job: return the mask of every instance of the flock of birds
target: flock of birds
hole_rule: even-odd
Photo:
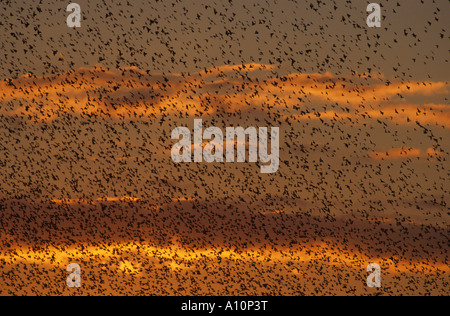
[[[277,6],[274,1],[218,2],[206,0],[195,4],[178,1],[141,5],[136,1],[117,4],[105,0],[101,3],[82,4],[83,28],[71,30],[55,17],[61,13],[57,3],[20,5],[6,1],[1,3],[0,27],[12,30],[0,35],[2,46],[0,67],[0,175],[4,180],[0,186],[0,295],[429,295],[448,295],[450,287],[449,250],[450,194],[449,190],[450,112],[447,68],[449,43],[443,14],[449,10],[446,1],[410,1],[414,10],[421,9],[425,15],[406,27],[395,20],[396,16],[409,11],[407,3],[385,4],[382,29],[372,30],[365,25],[365,7],[352,3],[309,1],[305,6],[293,0]],[[258,164],[175,164],[171,159],[171,131],[180,125],[193,129],[194,118],[202,118],[205,126],[281,127],[280,170],[274,175],[261,175]],[[366,267],[374,261],[382,267],[382,289],[368,288]],[[71,262],[81,265],[82,287],[74,290],[66,287],[67,267]]]

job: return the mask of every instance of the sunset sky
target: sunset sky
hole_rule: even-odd
[[[449,294],[450,154],[449,27],[450,5],[448,1],[382,1],[382,28],[369,28],[366,24],[366,1],[162,1],[78,1],[82,11],[82,28],[73,29],[66,26],[66,1],[3,1],[0,5],[0,178],[0,295],[28,294],[77,295],[97,294],[194,295],[398,295]],[[259,163],[173,163],[171,131],[179,125],[193,130],[195,118],[203,118],[203,127],[280,127],[280,168],[275,174],[261,174]],[[82,289],[66,288],[67,264],[78,261],[84,272]],[[382,265],[383,288],[368,289],[366,266],[373,262]]]

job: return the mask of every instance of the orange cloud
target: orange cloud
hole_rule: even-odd
[[[407,158],[435,157],[441,156],[441,154],[432,148],[429,148],[425,151],[420,150],[422,149],[407,147],[401,148],[393,148],[388,150],[384,152],[373,152],[369,154],[369,158],[377,160],[393,160]]]
[[[85,245],[77,247],[58,247],[50,246],[41,251],[35,251],[28,247],[17,248],[12,251],[0,253],[0,259],[9,265],[20,261],[28,263],[52,265],[56,267],[66,265],[72,260],[79,260],[87,258],[99,258],[104,263],[109,263],[121,261],[117,269],[124,272],[142,274],[144,270],[140,263],[155,258],[165,259],[164,265],[174,270],[190,269],[193,263],[204,260],[215,262],[226,259],[242,262],[252,262],[262,265],[272,262],[282,265],[295,261],[298,265],[310,262],[321,262],[325,265],[351,267],[355,269],[364,269],[367,262],[371,262],[371,258],[365,254],[356,250],[347,250],[341,245],[341,251],[330,250],[328,243],[322,242],[313,243],[307,247],[300,246],[288,248],[276,247],[268,249],[253,248],[238,250],[213,247],[201,249],[186,248],[174,240],[171,246],[163,247],[141,243],[117,243],[107,246],[97,246]],[[450,272],[449,266],[442,263],[435,263],[413,262],[387,256],[377,259],[392,272],[408,272],[421,271],[432,272],[438,269],[445,272]],[[128,253],[127,259],[120,258],[118,253]]]
[[[54,120],[62,113],[70,113],[82,116],[98,116],[117,119],[130,118],[154,118],[166,115],[201,116],[212,114],[218,111],[233,113],[237,111],[255,110],[270,113],[274,111],[287,111],[286,115],[306,119],[327,119],[350,118],[360,116],[378,118],[387,116],[400,123],[410,120],[418,119],[422,122],[450,126],[450,111],[446,105],[417,105],[413,103],[393,106],[390,98],[408,98],[418,96],[445,95],[449,93],[447,82],[405,82],[379,83],[384,78],[370,79],[359,76],[347,77],[336,77],[329,73],[321,74],[292,74],[285,76],[274,76],[274,66],[255,64],[243,65],[217,67],[187,76],[179,74],[150,74],[134,67],[112,71],[97,67],[90,69],[83,68],[56,75],[37,78],[28,75],[15,80],[7,80],[0,82],[0,114],[26,117],[32,120]],[[331,110],[319,112],[320,116],[302,112],[302,108],[314,101],[320,105],[331,102],[352,108],[350,112],[342,112]]]
[[[66,204],[70,205],[83,204],[89,204],[91,205],[96,203],[97,202],[135,202],[140,200],[139,198],[133,197],[126,196],[122,197],[103,197],[99,198],[94,201],[90,201],[83,199],[52,199],[51,202],[57,204]]]

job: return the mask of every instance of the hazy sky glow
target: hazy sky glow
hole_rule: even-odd
[[[439,0],[424,4],[420,0],[404,1],[381,1],[383,20],[382,28],[369,29],[366,25],[366,1],[291,1],[287,0],[269,1],[175,1],[96,1],[78,0],[82,10],[82,28],[71,30],[66,25],[66,8],[68,1],[20,1],[2,1],[0,14],[3,31],[0,35],[2,44],[1,77],[6,78],[32,72],[37,75],[64,71],[70,68],[89,67],[99,64],[111,68],[135,66],[152,73],[167,72],[193,72],[216,66],[253,63],[274,64],[281,67],[285,72],[330,72],[335,75],[347,75],[354,71],[365,74],[369,68],[374,72],[381,72],[387,77],[400,76],[405,79],[429,79],[428,74],[435,80],[448,80],[447,68],[449,47],[448,34],[450,7],[449,1]]]
[[[450,5],[448,1],[382,1],[382,28],[367,28],[366,1],[100,1],[77,0],[82,9],[82,27],[74,30],[66,26],[66,1],[2,1],[0,5],[0,243],[0,294],[139,294],[180,295],[449,294],[449,191],[450,115],[448,73]],[[277,174],[261,174],[259,163],[174,163],[171,158],[173,128],[183,126],[193,130],[195,118],[202,118],[204,127],[280,127],[280,166]],[[65,288],[66,266],[73,261],[83,266],[85,284],[79,290]],[[367,264],[379,263],[383,270],[383,288],[370,290],[365,283]],[[48,286],[35,288],[35,280]]]

